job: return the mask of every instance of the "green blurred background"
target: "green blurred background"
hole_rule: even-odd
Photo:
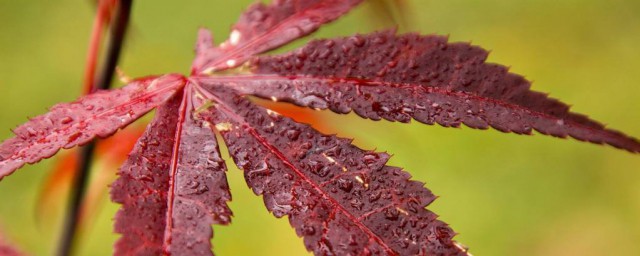
[[[465,128],[446,129],[442,127],[361,120],[352,115],[341,116],[320,111],[319,117],[330,126],[325,132],[335,132],[344,137],[356,137],[355,143],[366,149],[374,148],[394,154],[390,164],[404,167],[440,197],[429,208],[437,213],[459,233],[457,240],[470,247],[473,255],[640,255],[640,156],[602,146],[541,136],[520,136]],[[415,0],[405,2],[405,10],[389,9],[399,23],[400,32],[449,34],[452,41],[470,41],[492,51],[490,61],[504,64],[535,82],[533,88],[574,105],[574,109],[637,137],[640,129],[640,2],[631,0],[531,0],[511,1]],[[56,102],[72,100],[80,94],[85,55],[94,9],[88,0],[28,1],[0,0],[0,140],[11,136],[9,129],[44,111]],[[131,29],[120,67],[131,77],[168,72],[188,72],[193,55],[192,50],[197,28],[202,25],[211,28],[218,41],[222,40],[241,11],[252,1],[207,0],[177,1],[135,1]],[[235,214],[231,227],[215,227],[214,247],[218,255],[307,255],[302,243],[285,219],[274,219],[264,208],[261,200],[247,189],[239,170],[230,167],[229,177],[233,195],[231,206]],[[53,161],[46,160],[36,166],[29,166],[0,182],[0,229],[8,239],[32,255],[50,255],[54,250],[61,218],[59,209],[46,209],[47,218],[37,220],[35,207],[38,193]],[[391,18],[368,2],[344,18],[320,30],[314,37],[329,37],[368,32],[394,26]],[[78,255],[110,255],[117,236],[112,233],[112,218],[118,207],[104,199],[98,215],[79,241]],[[301,45],[307,38],[287,48]]]

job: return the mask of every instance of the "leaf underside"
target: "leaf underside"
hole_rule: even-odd
[[[60,149],[66,149],[86,143],[95,137],[106,137],[134,121],[144,114],[161,104],[185,84],[181,75],[166,75],[159,77],[151,77],[137,80],[120,89],[108,91],[102,91],[82,97],[75,102],[58,104],[52,107],[47,114],[35,117],[28,122],[14,129],[15,137],[4,141],[0,146],[0,179],[10,174],[15,170],[27,163],[31,164],[52,156]]]
[[[361,254],[386,255],[466,255],[465,251],[451,240],[455,233],[444,223],[437,220],[435,214],[424,208],[436,198],[422,183],[408,180],[411,176],[400,168],[385,166],[389,156],[383,153],[362,150],[352,145],[350,140],[322,134],[307,125],[299,123],[256,105],[229,89],[220,88],[203,93],[215,103],[210,111],[201,113],[204,119],[223,127],[221,133],[232,157],[240,169],[244,170],[246,182],[256,194],[262,195],[267,209],[277,217],[288,215],[291,224],[299,235],[304,237],[306,248],[318,255],[357,255]]]

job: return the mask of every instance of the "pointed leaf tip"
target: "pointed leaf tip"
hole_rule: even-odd
[[[212,35],[210,30],[205,28],[200,28],[198,31],[198,35],[195,48],[196,55],[203,54],[208,50],[213,47],[213,35]]]
[[[640,152],[640,143],[637,139],[611,129],[583,115],[569,111],[569,106],[544,94],[530,90],[530,83],[520,75],[509,73],[507,68],[501,65],[486,63],[488,52],[480,48],[464,43],[448,43],[446,37],[411,34],[397,36],[391,31],[363,35],[357,35],[345,38],[312,41],[307,45],[288,54],[255,58],[251,65],[256,75],[240,77],[202,78],[203,83],[215,86],[233,81],[233,87],[245,93],[313,108],[328,109],[338,113],[354,112],[362,117],[377,120],[384,119],[392,121],[408,122],[412,119],[428,124],[437,123],[446,127],[457,127],[463,124],[473,128],[485,129],[491,127],[503,132],[530,134],[534,130],[544,134],[563,138],[569,136],[579,140],[600,144],[606,144],[635,153]]]
[[[259,2],[250,6],[241,16],[237,23],[233,27],[229,38],[218,47],[199,52],[191,67],[195,74],[203,72],[223,70],[236,67],[242,64],[254,55],[276,48],[294,40],[312,33],[322,25],[341,17],[364,0],[279,0],[267,5]]]

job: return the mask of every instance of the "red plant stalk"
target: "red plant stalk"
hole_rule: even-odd
[[[98,5],[96,15],[94,19],[89,45],[85,67],[83,90],[83,95],[87,95],[95,90],[94,86],[95,82],[95,74],[99,52],[104,32],[104,28],[108,25],[111,20],[110,18],[117,3],[117,0],[98,0]]]

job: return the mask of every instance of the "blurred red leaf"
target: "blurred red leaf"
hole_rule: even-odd
[[[82,206],[82,212],[80,221],[82,229],[86,224],[91,222],[90,218],[97,216],[96,212],[100,203],[106,196],[107,185],[111,183],[115,178],[117,169],[124,161],[133,148],[137,139],[141,136],[144,131],[144,127],[140,125],[133,125],[126,128],[110,137],[98,141],[94,163],[95,170],[89,183],[88,191]],[[55,161],[50,173],[41,188],[36,207],[37,218],[42,221],[52,214],[53,210],[59,208],[64,200],[69,191],[71,181],[77,170],[78,153],[76,149],[72,149],[62,153]]]

